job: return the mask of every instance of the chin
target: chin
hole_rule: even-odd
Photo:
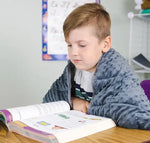
[[[76,66],[75,64],[76,69],[81,70],[86,70],[86,69],[80,66]]]

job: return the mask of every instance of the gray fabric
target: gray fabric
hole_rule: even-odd
[[[123,127],[127,128],[146,129],[150,130],[150,104],[143,90],[140,85],[137,77],[133,71],[129,66],[126,60],[117,52],[111,48],[108,52],[104,54],[98,63],[96,70],[93,77],[93,85],[94,95],[91,101],[88,109],[88,113],[91,114],[108,117],[113,119],[117,125]],[[71,86],[70,88],[71,82],[71,74],[74,73],[75,68],[71,62],[69,62],[60,78],[55,81],[48,92],[43,99],[43,102],[50,102],[54,101],[63,100],[67,101],[71,105]]]

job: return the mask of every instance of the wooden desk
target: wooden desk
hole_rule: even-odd
[[[71,143],[143,143],[150,143],[150,131],[139,130],[125,129],[123,128],[116,127],[109,129],[86,137],[70,142]],[[38,143],[38,142],[27,138],[22,136],[15,133],[11,133],[7,135],[6,136],[6,131],[2,128],[1,127],[0,138],[0,143]],[[149,139],[149,142],[145,142],[148,141]]]

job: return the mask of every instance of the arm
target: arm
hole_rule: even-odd
[[[150,130],[150,104],[146,96],[138,83],[134,78],[128,79],[129,78],[125,78],[121,80],[123,81],[117,81],[113,79],[110,80],[112,80],[110,85],[107,83],[108,86],[95,95],[91,103],[90,102],[89,111],[88,109],[89,114],[94,114],[96,115],[108,117],[113,119],[117,125],[123,127],[128,128],[145,129]],[[120,79],[122,78],[117,78]]]
[[[68,101],[68,85],[67,72],[68,68],[66,67],[63,73],[59,78],[59,79],[56,80],[52,85],[44,97],[43,100],[44,103],[49,102],[58,101],[63,100]]]
[[[97,65],[97,67],[93,81],[94,96],[91,101],[88,109],[88,113],[91,114],[108,117],[113,119],[117,125],[123,127],[128,128],[145,129],[150,130],[150,104],[140,85],[137,77],[130,67],[125,59],[117,52],[113,49],[110,49],[109,52],[105,53]]]

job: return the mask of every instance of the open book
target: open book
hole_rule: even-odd
[[[150,62],[146,57],[141,54],[138,55],[132,59],[133,62],[142,68],[147,69],[145,70],[150,70]]]
[[[9,131],[14,132],[41,142],[50,143],[62,143],[71,141],[80,138],[111,128],[115,126],[116,126],[112,119],[86,114],[75,110],[70,110],[70,107],[68,103],[64,101],[60,101],[56,102],[46,103],[41,104],[25,106],[23,107],[19,107],[2,110],[0,110],[0,121],[4,123],[7,127]]]

